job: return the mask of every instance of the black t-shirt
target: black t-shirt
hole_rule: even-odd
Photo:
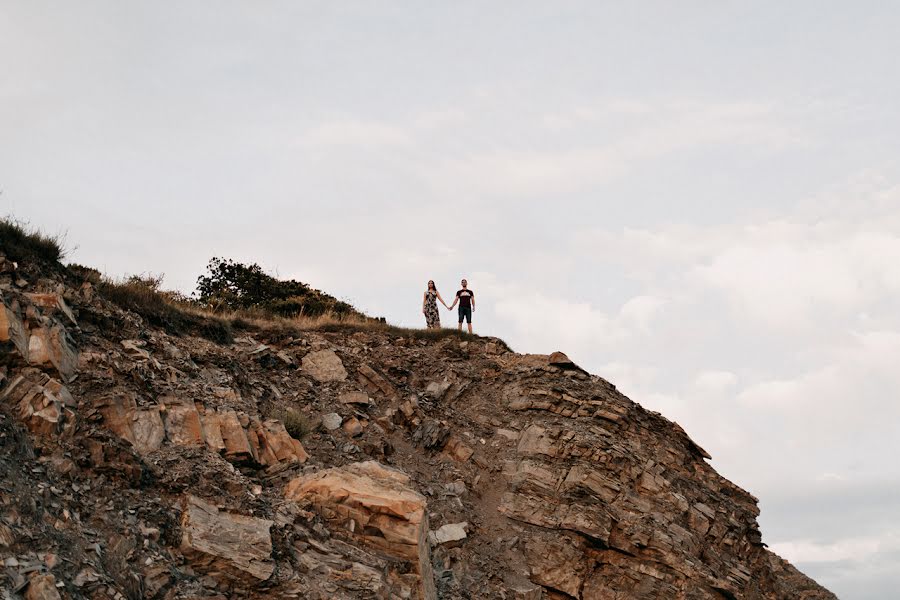
[[[460,308],[466,309],[471,307],[471,300],[474,296],[474,292],[469,289],[462,289],[456,292],[456,296],[460,302]]]

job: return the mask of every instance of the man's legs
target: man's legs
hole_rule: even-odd
[[[472,325],[471,321],[472,317],[471,308],[465,309],[461,306],[458,310],[459,314],[459,318],[458,331],[462,332],[462,325],[464,318],[468,325],[468,333],[472,335]]]

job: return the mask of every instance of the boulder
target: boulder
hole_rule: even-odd
[[[52,365],[67,382],[76,371],[78,364],[78,354],[70,344],[64,327],[58,323],[54,323],[34,328],[29,331],[27,361],[34,365]]]
[[[204,442],[203,429],[199,414],[194,404],[184,404],[167,405],[165,413],[165,427],[167,439],[177,446],[201,446]]]
[[[64,385],[58,381],[34,369],[26,369],[9,383],[0,396],[0,400],[14,407],[16,415],[32,433],[43,435],[53,435],[59,433],[67,422],[73,422],[74,414],[71,409],[76,403]]]
[[[310,353],[303,357],[301,367],[303,372],[308,374],[321,383],[341,381],[345,381],[348,375],[341,360],[333,350],[328,349]]]
[[[427,540],[428,524],[425,498],[410,487],[410,479],[406,474],[373,461],[368,461],[301,476],[289,482],[285,489],[285,497],[299,503],[310,504],[318,510],[326,520],[345,530],[362,542],[394,558],[409,561],[419,578],[417,599],[434,600],[436,595]]]
[[[223,512],[200,498],[188,494],[183,501],[181,523],[182,535],[180,550],[191,562],[193,567],[214,576],[222,572],[227,573],[232,577],[250,582],[268,580],[276,566],[272,558],[272,542],[270,532],[273,521],[248,516]]]
[[[585,562],[583,544],[564,535],[558,535],[552,538],[546,538],[538,536],[533,537],[525,546],[525,551],[531,571],[531,581],[545,587],[560,591],[574,598],[581,598],[581,592],[588,568]]]
[[[28,341],[26,331],[21,319],[16,312],[5,304],[0,304],[0,342],[11,342],[14,346],[17,352],[23,357],[27,357],[28,351]]]

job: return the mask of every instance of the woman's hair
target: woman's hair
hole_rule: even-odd
[[[436,292],[437,290],[436,285],[433,280],[429,280],[427,285],[429,290],[433,288]]]

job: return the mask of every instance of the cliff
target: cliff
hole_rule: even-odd
[[[15,263],[0,257],[0,562],[0,589],[4,598],[299,598],[318,599],[483,598],[621,600],[636,598],[721,599],[826,599],[835,597],[765,548],[757,526],[757,499],[716,473],[704,452],[679,426],[627,399],[610,383],[579,368],[563,354],[520,355],[493,338],[418,333],[377,326],[319,331],[256,323],[221,337],[192,326],[179,334],[104,298],[82,272],[39,261]]]

